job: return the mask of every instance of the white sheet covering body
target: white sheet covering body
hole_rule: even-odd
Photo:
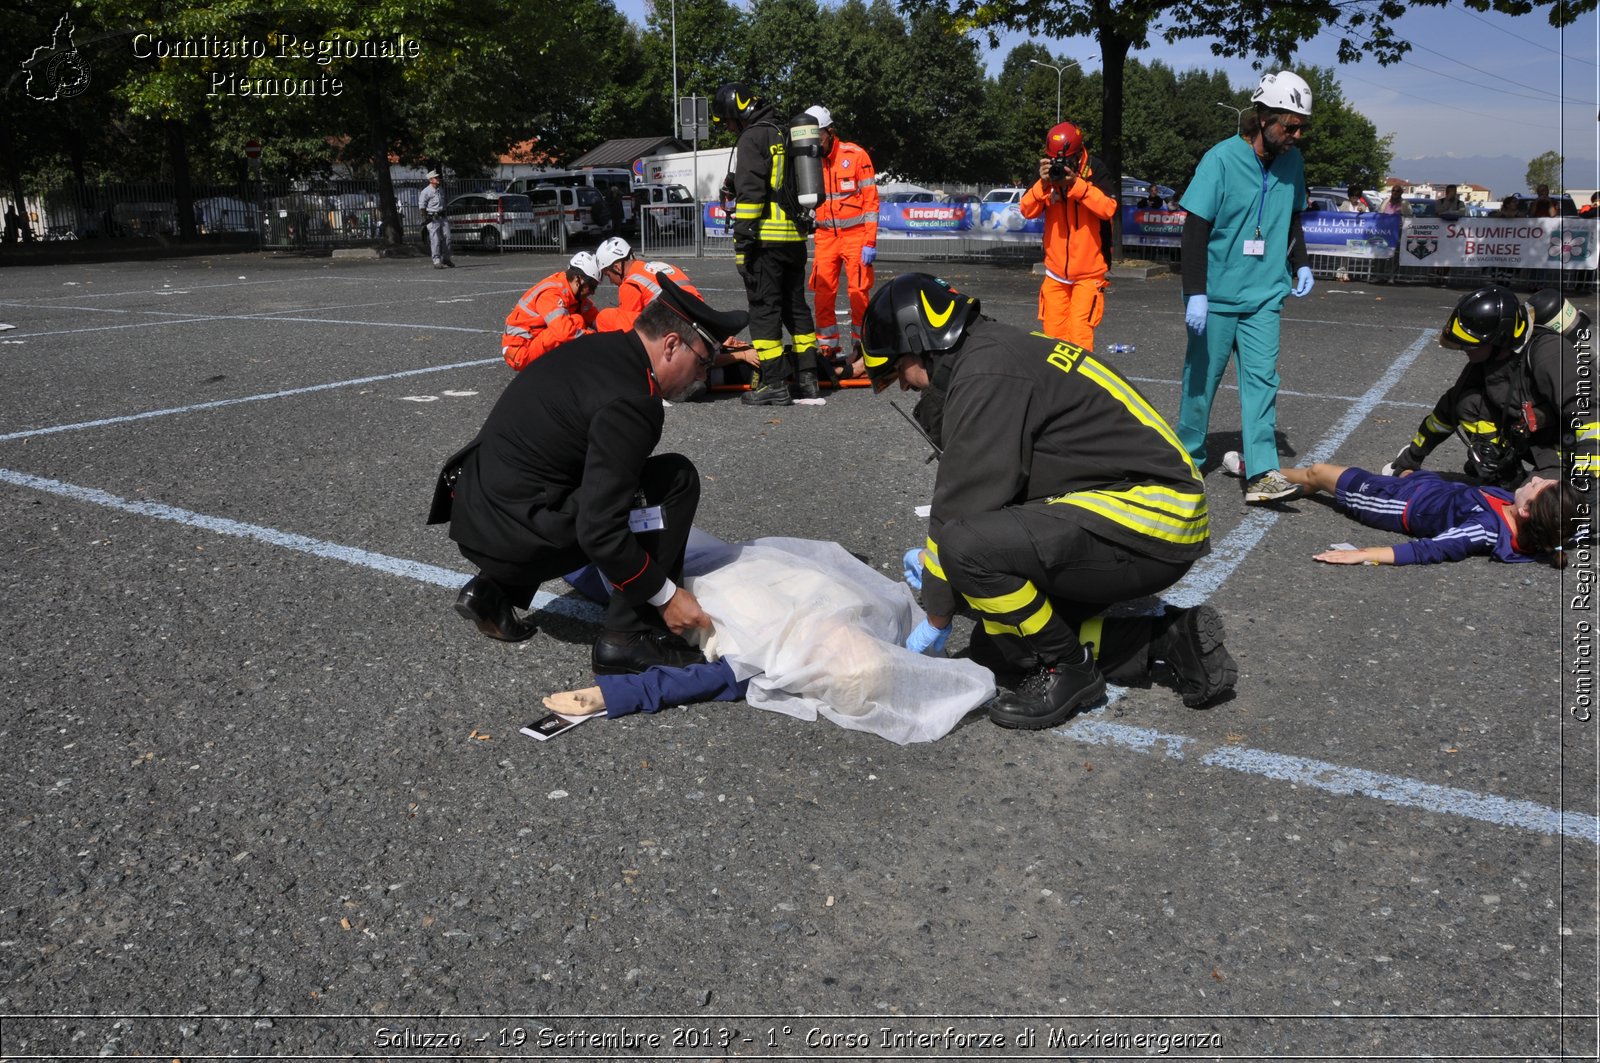
[[[923,616],[910,589],[863,564],[836,543],[786,538],[765,538],[734,546],[696,532],[689,543],[685,582],[715,623],[715,632],[703,644],[709,658],[724,657],[740,679],[751,679],[747,700],[753,706],[810,721],[822,715],[842,727],[872,732],[897,743],[932,741],[948,733],[960,719],[995,694],[993,673],[969,660],[926,657],[904,649],[903,641]]]

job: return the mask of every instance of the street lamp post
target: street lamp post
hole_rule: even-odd
[[[681,131],[680,125],[678,84],[677,69],[675,0],[672,0],[670,7],[671,13],[672,79],[673,77],[672,107],[674,118],[673,136],[678,137]]]
[[[1236,129],[1242,136],[1242,115],[1244,108],[1238,108],[1218,101],[1217,106],[1230,110],[1235,112],[1237,122]]]
[[[1066,64],[1078,66],[1077,61],[1069,58],[1063,66],[1032,59],[1028,60],[1032,64],[1055,70],[1057,74],[1056,121],[1059,125],[1061,118],[1061,96],[1062,76]]]

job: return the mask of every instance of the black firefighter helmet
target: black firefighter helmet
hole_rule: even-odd
[[[862,342],[866,373],[876,392],[882,390],[896,379],[896,363],[901,356],[916,354],[924,359],[959,346],[971,321],[979,314],[979,300],[959,292],[942,279],[923,273],[902,273],[874,293],[864,315]]]
[[[716,92],[712,102],[712,117],[714,121],[732,124],[735,120],[746,121],[755,114],[760,102],[755,92],[741,82],[727,82],[720,86]]]
[[[1441,332],[1439,340],[1442,347],[1464,351],[1471,362],[1484,361],[1496,351],[1510,351],[1521,347],[1531,328],[1529,315],[1514,293],[1503,286],[1491,285],[1476,290],[1463,297],[1455,307]]]

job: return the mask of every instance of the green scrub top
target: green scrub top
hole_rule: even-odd
[[[1212,223],[1208,246],[1206,294],[1210,311],[1245,313],[1280,308],[1291,289],[1289,238],[1291,212],[1303,209],[1307,199],[1302,156],[1296,147],[1275,158],[1265,174],[1253,147],[1241,136],[1232,136],[1207,151],[1181,199],[1181,207]],[[1258,220],[1266,252],[1258,257],[1244,254],[1244,242],[1255,238]]]

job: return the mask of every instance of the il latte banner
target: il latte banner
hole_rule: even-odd
[[[1597,243],[1597,221],[1580,218],[1567,217],[1542,219],[1516,218],[1406,219],[1401,236],[1401,266],[1594,270],[1600,265],[1600,247]]]

